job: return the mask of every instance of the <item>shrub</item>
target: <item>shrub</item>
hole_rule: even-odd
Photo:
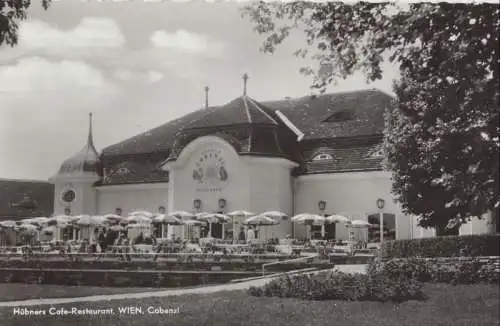
[[[291,277],[287,275],[274,280],[261,287],[251,287],[248,291],[250,295],[257,296],[278,297],[287,298],[291,297],[312,300],[336,300],[359,301],[403,301],[413,299],[424,299],[421,283],[414,279],[403,277],[394,277],[390,274],[383,271],[377,271],[370,274],[348,274],[337,272],[320,273],[313,275],[304,274]]]
[[[478,258],[469,260],[455,260],[443,258],[439,259],[410,258],[408,259],[394,259],[387,261],[383,261],[377,260],[368,265],[368,273],[370,274],[382,272],[388,274],[393,278],[402,277],[415,279],[420,282],[429,282],[455,284],[497,283],[499,283],[500,275],[497,265],[493,260],[484,263],[480,262]]]
[[[470,257],[479,256],[500,256],[500,251],[499,247],[500,241],[500,235],[483,234],[483,235],[444,236],[440,237],[414,239],[396,240],[384,242],[381,247],[381,258],[429,257],[451,257],[466,256]]]

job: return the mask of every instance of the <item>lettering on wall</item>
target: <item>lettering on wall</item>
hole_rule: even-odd
[[[205,192],[217,192],[222,190],[227,182],[229,177],[227,170],[225,161],[222,150],[214,148],[209,148],[202,151],[199,155],[195,163],[195,166],[192,173],[193,180],[196,181],[197,185],[196,191]]]

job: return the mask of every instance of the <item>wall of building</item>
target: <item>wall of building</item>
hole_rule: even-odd
[[[165,168],[170,172],[170,181],[169,206],[174,210],[196,211],[192,202],[198,198],[202,203],[200,211],[208,212],[244,210],[256,213],[271,210],[279,210],[290,214],[292,210],[291,178],[290,172],[294,165],[290,161],[277,158],[270,158],[239,156],[233,147],[222,139],[212,136],[198,138],[186,146],[175,162],[169,162]],[[291,222],[284,221],[279,225],[267,231],[271,235],[282,237],[291,232]],[[219,207],[219,199],[224,199],[227,205],[223,208]],[[219,174],[222,169],[226,177],[221,179]],[[177,234],[182,234],[182,227],[178,227]],[[239,224],[235,231],[239,234]],[[225,227],[233,228],[229,225]]]
[[[289,215],[293,214],[293,195],[292,191],[293,181],[291,175],[291,170],[294,166],[290,161],[277,158],[243,157],[243,161],[247,165],[249,173],[250,206],[253,212],[259,213],[267,211],[277,211],[285,213]],[[261,230],[263,237],[270,238],[274,237],[283,238],[288,234],[292,235],[292,224],[289,219],[280,221],[279,225],[262,227]]]
[[[116,208],[121,208],[124,216],[125,215],[137,210],[145,210],[153,213],[158,212],[159,206],[163,206],[168,210],[168,183],[159,183],[157,184],[145,184],[133,185],[107,186],[97,187],[98,197],[98,214],[107,214],[114,213]]]
[[[91,215],[97,213],[97,195],[96,190],[93,186],[93,183],[97,180],[95,176],[91,175],[87,176],[78,176],[74,177],[68,176],[53,178],[52,181],[54,184],[54,215],[61,215],[65,213],[65,208],[70,208],[73,215],[87,214]],[[62,194],[71,188],[75,193],[75,198],[73,202],[67,203],[62,200]]]
[[[409,217],[402,214],[400,207],[393,201],[390,192],[391,187],[390,174],[386,172],[375,171],[373,172],[357,172],[341,173],[325,175],[308,175],[297,177],[295,181],[296,192],[295,205],[295,214],[306,213],[320,214],[318,203],[321,199],[327,202],[325,213],[330,214],[338,214],[351,218],[352,220],[359,219],[367,221],[368,215],[380,212],[376,204],[378,198],[385,199],[385,206],[382,212],[396,214],[396,238],[410,238],[413,234],[417,233],[415,219]],[[339,239],[349,239],[349,229],[343,224],[337,224],[335,236]],[[306,228],[298,224],[295,228],[295,237],[306,237]],[[367,238],[366,230],[356,230],[357,235],[361,238]]]

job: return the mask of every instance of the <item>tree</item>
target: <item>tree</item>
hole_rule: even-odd
[[[243,15],[255,23],[255,31],[266,36],[262,51],[270,53],[295,29],[304,31],[309,49],[297,49],[296,55],[304,57],[309,56],[319,64],[316,68],[303,68],[302,72],[313,77],[312,87],[324,91],[327,85],[361,70],[365,73],[368,81],[380,80],[384,74],[381,65],[387,59],[400,65],[401,79],[394,84],[395,104],[388,112],[385,136],[386,162],[393,175],[392,192],[400,202],[405,213],[418,216],[421,227],[436,227],[439,233],[443,233],[450,221],[465,223],[475,216],[479,217],[487,211],[498,209],[499,99],[499,71],[498,32],[500,25],[498,4],[484,4],[416,3],[402,9],[391,3],[359,3],[352,5],[340,3],[311,3],[297,2],[288,4],[258,2],[243,8]]]
[[[0,0],[0,46],[5,43],[8,45],[13,46],[17,45],[18,39],[19,22],[27,19],[27,11],[31,4],[31,0]],[[52,0],[41,0],[41,3],[44,9],[48,9],[48,8]]]

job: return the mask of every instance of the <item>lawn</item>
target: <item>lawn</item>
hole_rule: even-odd
[[[251,297],[241,291],[220,293],[208,295],[189,295],[174,297],[154,298],[138,301],[128,300],[105,302],[68,304],[57,307],[99,308],[104,309],[113,308],[116,314],[109,316],[79,316],[63,317],[57,316],[28,317],[14,316],[11,308],[0,308],[0,324],[4,326],[17,325],[21,326],[42,325],[60,326],[67,325],[139,325],[143,326],[170,325],[190,326],[195,325],[237,325],[310,326],[333,325],[337,326],[352,325],[360,326],[433,325],[482,325],[499,325],[499,286],[486,285],[454,286],[442,284],[426,284],[424,291],[430,298],[426,301],[411,301],[400,304],[372,302],[350,302],[330,301],[326,302],[303,301],[295,299],[263,298]],[[117,312],[118,308],[129,305],[138,306],[145,308],[149,306],[179,309],[180,313],[176,315],[156,315],[146,314],[137,316],[121,315]],[[38,309],[49,309],[49,306],[43,306]]]
[[[136,287],[132,288],[108,287],[80,286],[47,285],[11,283],[0,283],[0,302],[5,301],[12,301],[33,299],[46,298],[54,298],[77,297],[96,295],[115,294],[137,292],[143,292],[165,290],[165,288],[152,288]]]

